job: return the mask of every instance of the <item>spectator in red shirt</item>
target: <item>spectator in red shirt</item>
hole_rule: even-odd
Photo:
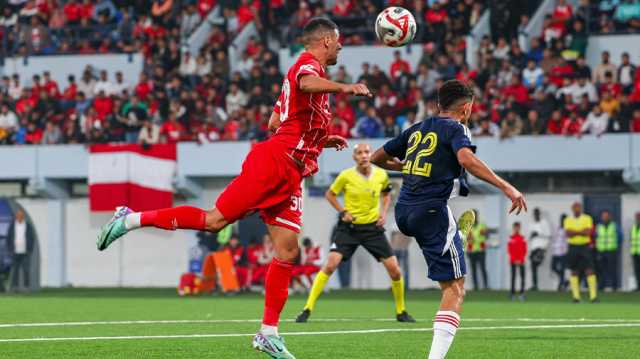
[[[439,24],[444,23],[447,17],[447,13],[445,9],[440,7],[440,3],[436,1],[432,6],[432,7],[427,10],[425,14],[425,19],[427,23],[434,24]]]
[[[224,126],[222,139],[228,141],[236,141],[239,139],[240,135],[240,124],[238,120],[234,118],[229,118],[226,122]]]
[[[511,299],[515,300],[516,290],[515,292],[516,273],[517,269],[519,271],[521,284],[520,288],[519,297],[520,301],[524,301],[525,281],[525,260],[527,253],[527,242],[520,232],[521,226],[519,222],[515,222],[513,225],[513,231],[508,244],[508,251],[511,268]]]
[[[568,136],[576,136],[580,137],[581,133],[582,126],[584,122],[583,118],[577,116],[576,112],[570,112],[569,117],[564,119],[563,122],[562,134]]]
[[[21,114],[26,113],[27,109],[31,109],[35,106],[37,102],[36,101],[32,95],[30,90],[28,89],[24,89],[21,96],[16,102],[15,111],[17,114]]]
[[[255,266],[252,271],[252,283],[264,283],[265,276],[270,262],[272,261],[274,254],[274,250],[273,243],[271,237],[266,233],[263,238],[263,242],[261,245],[257,245],[253,255],[255,258]]]
[[[114,105],[113,100],[105,94],[104,90],[100,90],[98,94],[93,101],[93,106],[96,112],[97,116],[100,121],[104,121],[107,116],[113,113]]]
[[[49,71],[45,71],[44,74],[44,84],[43,86],[45,91],[48,93],[49,97],[54,98],[59,98],[60,95],[58,85],[56,81],[51,78],[50,73]]]
[[[640,102],[640,77],[639,75],[636,79],[634,87],[632,92],[630,96],[629,97],[629,101],[634,102]],[[638,71],[638,74],[640,74],[640,71]]]
[[[614,97],[618,97],[622,92],[622,88],[620,84],[615,82],[613,76],[612,72],[606,72],[604,78],[604,82],[600,85],[599,92],[601,97],[605,92],[609,92]]]
[[[247,24],[254,20],[259,9],[259,2],[255,1],[254,0],[253,5],[250,0],[242,0],[240,5],[237,11],[238,25],[240,30]]]
[[[526,105],[529,101],[529,97],[528,90],[521,82],[519,76],[513,76],[511,79],[511,84],[503,89],[503,94],[505,98],[510,98],[508,97],[513,96],[515,102],[521,105]]]
[[[396,50],[394,53],[394,60],[390,66],[390,75],[393,80],[397,79],[398,76],[404,72],[409,73],[411,72],[410,66],[409,62],[402,59],[400,51]]]
[[[349,16],[351,11],[353,8],[353,3],[349,0],[337,0],[334,6],[332,11],[334,16],[340,17],[344,17]]]
[[[566,3],[566,0],[557,0],[556,6],[553,13],[553,19],[560,22],[566,22],[572,18],[573,14],[573,10],[571,5]]]
[[[31,122],[30,122],[27,127],[27,133],[25,137],[25,140],[27,144],[40,144],[42,140],[43,135],[43,131],[39,128],[37,127],[35,123]]]
[[[247,252],[244,246],[240,242],[236,236],[232,236],[229,241],[228,246],[224,249],[229,252],[232,258],[236,274],[240,289],[244,290],[248,289],[250,285],[249,278],[249,269],[248,265]]]
[[[635,133],[640,133],[640,110],[636,109],[633,113],[633,117],[631,121],[630,122],[630,132]]]
[[[61,105],[63,110],[67,110],[75,105],[75,101],[77,94],[77,85],[75,81],[75,75],[69,75],[68,80],[69,84],[62,94],[61,99]]]
[[[68,24],[73,26],[78,24],[81,16],[81,12],[82,6],[75,0],[69,0],[64,6],[63,10]]]
[[[44,87],[41,81],[41,80],[40,76],[36,74],[32,78],[31,95],[33,99],[37,102],[40,96],[40,91],[44,91]]]
[[[550,81],[554,84],[559,88],[563,86],[564,78],[572,76],[574,72],[573,67],[569,64],[562,58],[560,58],[558,65],[552,68],[549,77]]]
[[[337,135],[346,138],[352,137],[350,135],[350,128],[346,121],[337,115],[333,118],[330,129],[330,133],[333,135]]]
[[[301,261],[299,265],[294,266],[292,274],[292,279],[294,278],[300,282],[306,289],[310,289],[313,281],[312,276],[320,270],[323,262],[322,253],[320,246],[315,245],[310,238],[307,237],[302,240]]]
[[[175,114],[171,113],[168,120],[161,126],[160,133],[165,143],[176,143],[182,140],[185,136],[186,132],[182,124],[179,123]]]
[[[92,19],[94,10],[94,5],[92,0],[84,0],[84,1],[80,8],[79,13],[80,19],[86,19],[88,20]]]
[[[547,133],[551,135],[561,135],[564,127],[565,122],[563,118],[562,119],[562,114],[560,110],[554,110],[547,124]]]
[[[355,113],[350,103],[346,100],[342,99],[343,100],[338,101],[335,111],[336,116],[343,120],[347,123],[348,128],[352,128],[355,123]]]
[[[136,86],[135,89],[135,93],[138,97],[140,100],[145,101],[150,92],[153,90],[153,83],[148,77],[145,73],[141,73],[139,82]]]
[[[213,8],[214,8],[216,4],[216,0],[198,0],[197,3],[197,9],[200,16],[200,17],[204,19]]]

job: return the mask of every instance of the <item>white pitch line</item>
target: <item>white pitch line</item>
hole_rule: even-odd
[[[85,341],[108,340],[133,340],[156,339],[178,339],[201,338],[251,337],[256,333],[229,333],[227,334],[197,334],[142,336],[117,336],[95,337],[47,337],[25,338],[0,339],[0,343],[31,342],[64,341]],[[620,323],[616,324],[553,325],[510,326],[474,327],[462,327],[457,330],[471,331],[474,330],[514,330],[525,329],[529,330],[546,329],[573,329],[596,328],[627,327],[640,327],[640,323]],[[385,329],[355,330],[333,331],[299,332],[293,332],[285,333],[282,335],[291,336],[327,335],[344,334],[370,334],[400,332],[427,332],[432,331],[432,328],[387,328]]]
[[[138,320],[116,321],[93,321],[71,322],[52,322],[30,323],[0,323],[0,328],[39,327],[90,326],[107,325],[144,325],[167,324],[209,324],[242,323],[260,323],[261,319],[214,319],[210,320]],[[507,322],[511,321],[532,322],[583,322],[628,323],[640,323],[640,319],[604,319],[582,318],[463,318],[463,322]],[[316,318],[312,322],[366,322],[370,321],[385,322],[395,322],[397,319],[389,318]],[[295,322],[295,319],[284,319],[280,322]],[[418,320],[428,322],[433,319],[432,318]]]

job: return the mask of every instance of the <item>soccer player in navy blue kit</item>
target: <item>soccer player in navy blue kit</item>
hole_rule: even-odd
[[[440,359],[446,356],[460,322],[460,315],[464,294],[464,278],[466,271],[463,243],[455,220],[447,202],[450,198],[468,195],[469,190],[464,177],[465,170],[478,178],[487,182],[500,189],[513,202],[510,211],[519,214],[522,209],[527,210],[524,196],[513,186],[496,174],[474,154],[476,148],[471,142],[469,129],[465,125],[471,115],[474,98],[472,90],[461,81],[451,80],[444,83],[438,91],[439,114],[414,125],[376,151],[371,162],[383,168],[402,172],[404,181],[395,209],[395,216],[398,227],[405,235],[415,237],[422,250],[429,269],[427,277],[439,282],[442,292],[442,299],[434,320],[434,334],[428,359]]]

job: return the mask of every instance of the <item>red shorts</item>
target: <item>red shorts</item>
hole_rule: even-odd
[[[241,174],[233,180],[218,197],[215,206],[230,224],[258,210],[264,222],[269,225],[275,225],[287,228],[299,233],[301,229],[302,202],[301,193],[301,184],[302,178],[301,171],[295,163],[286,153],[286,146],[277,142],[268,141],[255,145],[243,162]]]

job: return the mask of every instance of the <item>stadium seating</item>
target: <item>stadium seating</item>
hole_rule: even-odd
[[[268,136],[267,121],[282,80],[274,43],[299,49],[299,27],[312,16],[328,15],[341,26],[344,44],[372,44],[375,40],[370,29],[381,6],[377,2],[335,1],[330,9],[321,2],[272,1],[267,8],[258,1],[224,2],[201,0],[191,5],[171,0],[155,2],[151,8],[143,2],[124,2],[107,0],[78,2],[30,1],[5,7],[0,17],[3,56],[34,56],[45,54],[143,52],[146,63],[141,77],[116,80],[117,75],[88,68],[82,78],[58,85],[45,74],[33,79],[5,76],[0,87],[0,102],[7,105],[0,112],[0,144],[99,143],[117,141],[154,143],[182,141],[263,140]],[[515,38],[484,39],[478,49],[478,64],[465,63],[465,37],[487,7],[484,1],[415,2],[395,1],[391,3],[413,9],[420,29],[416,41],[423,44],[423,54],[417,68],[410,68],[400,54],[389,69],[375,70],[356,79],[339,69],[332,71],[338,81],[365,81],[377,94],[373,101],[355,102],[336,95],[335,104],[342,102],[332,128],[348,137],[391,137],[415,121],[435,111],[434,90],[441,81],[451,78],[466,79],[477,92],[477,104],[471,125],[474,135],[504,138],[520,135],[579,135],[591,133],[640,131],[640,74],[632,64],[640,59],[615,59],[591,69],[582,61],[589,33],[633,32],[638,30],[637,4],[609,2],[575,8],[560,2],[546,20],[540,37],[533,38],[531,49],[526,53]],[[222,6],[227,23],[214,27],[207,42],[198,54],[189,54],[184,41],[214,6]],[[264,32],[249,41],[240,62],[231,67],[226,50],[233,37],[252,21]]]

